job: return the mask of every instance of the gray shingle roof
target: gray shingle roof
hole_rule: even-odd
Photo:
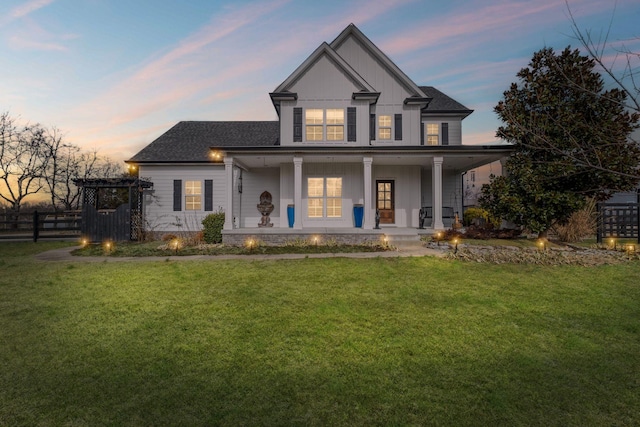
[[[253,146],[258,147],[279,145],[279,121],[183,121],[178,123],[132,157],[129,161],[134,162],[191,162],[208,161],[210,147],[230,147]]]
[[[473,111],[431,86],[420,86],[420,88],[427,96],[432,98],[432,100],[424,111],[429,113],[434,112],[457,112],[469,114]]]

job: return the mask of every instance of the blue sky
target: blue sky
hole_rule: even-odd
[[[350,23],[354,23],[417,84],[434,86],[476,111],[463,122],[463,144],[495,143],[494,133],[499,123],[492,110],[521,67],[525,67],[534,52],[546,46],[561,49],[570,44],[576,46],[564,0],[517,1],[513,0],[354,0],[327,0],[316,2],[297,0],[233,1],[192,0],[3,0],[0,5],[0,109],[26,120],[60,128],[66,135],[66,140],[118,160],[127,159],[180,120],[273,120],[277,118],[268,94],[324,41],[330,42]],[[640,51],[640,0],[568,0],[579,25],[596,33],[606,30],[613,19],[611,41]]]

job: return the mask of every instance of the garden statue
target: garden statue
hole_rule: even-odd
[[[268,191],[264,191],[260,196],[260,202],[257,206],[258,211],[261,213],[261,219],[257,226],[262,227],[272,227],[273,223],[270,222],[270,218],[269,216],[274,209],[274,205],[272,203],[272,195]]]

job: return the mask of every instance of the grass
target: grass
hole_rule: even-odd
[[[31,254],[64,244],[0,244],[0,420],[0,425],[483,425],[530,426],[640,425],[640,264],[636,263],[588,268],[474,264],[430,258],[312,259],[269,261],[177,261],[102,263],[46,263],[33,261]]]

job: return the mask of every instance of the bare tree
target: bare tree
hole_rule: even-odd
[[[50,159],[45,142],[45,130],[39,125],[28,124],[21,127],[17,125],[16,120],[10,116],[8,112],[0,114],[0,198],[7,202],[15,213],[19,211],[25,197],[35,194],[42,190],[44,183],[43,177]]]
[[[92,178],[110,178],[121,176],[124,168],[109,158],[101,155],[95,150],[91,151],[82,151],[80,147],[72,144],[59,144],[56,154],[56,159],[50,165],[47,175],[48,191],[50,192],[53,204],[65,210],[79,210],[81,202],[81,188],[75,185],[74,181]]]
[[[600,70],[611,79],[615,86],[627,95],[624,105],[626,109],[640,113],[640,52],[633,52],[624,41],[616,43],[610,40],[615,12],[615,2],[606,31],[595,32],[590,29],[581,29],[572,12],[569,4],[569,0],[565,0],[566,6],[574,35],[586,52],[595,62]],[[639,36],[629,38],[628,42],[640,40]]]

